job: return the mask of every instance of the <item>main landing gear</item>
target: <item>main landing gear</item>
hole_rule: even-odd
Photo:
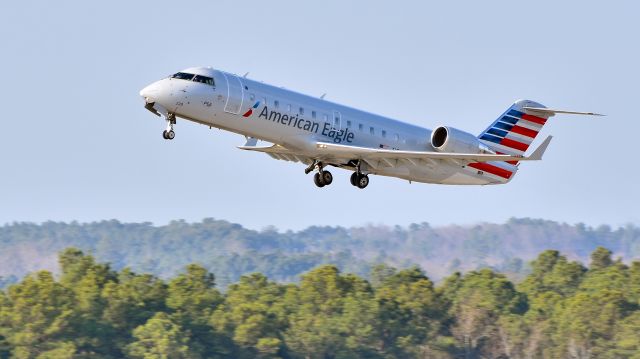
[[[315,161],[305,169],[305,174],[308,174],[316,169],[318,170],[314,175],[314,182],[316,186],[321,187],[328,186],[333,182],[333,178],[332,174],[328,171],[324,170],[324,165],[320,161]],[[356,171],[351,175],[350,181],[352,185],[357,187],[363,189],[368,186],[369,182],[368,175],[361,172],[358,164]]]
[[[306,175],[312,171],[317,168],[318,172],[314,176],[314,182],[316,186],[321,187],[330,185],[333,181],[333,177],[331,172],[323,170],[323,164],[318,161],[314,161],[305,171]]]
[[[351,175],[350,179],[350,183],[354,186],[359,187],[357,188],[363,189],[367,187],[369,183],[369,180],[368,175],[360,173],[358,170]]]
[[[173,127],[176,123],[176,119],[174,114],[169,114],[166,119],[167,123],[167,127],[163,132],[163,138],[167,140],[173,140],[175,137],[175,133]]]

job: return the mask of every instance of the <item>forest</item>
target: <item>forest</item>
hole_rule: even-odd
[[[278,283],[259,273],[244,274],[222,292],[216,285],[216,276],[200,264],[189,264],[169,278],[134,271],[127,267],[117,270],[76,248],[66,248],[57,255],[59,274],[44,270],[32,272],[0,291],[0,358],[640,358],[640,261],[625,262],[613,258],[610,250],[599,246],[589,256],[589,265],[570,260],[557,250],[544,250],[529,264],[530,273],[516,284],[500,273],[488,268],[449,275],[436,285],[418,266],[401,269],[382,264],[372,266],[366,278],[341,271],[334,265],[322,265],[304,273],[297,283]]]
[[[110,263],[112,268],[119,270],[128,267],[136,272],[153,274],[165,280],[174,276],[188,264],[197,263],[216,275],[217,288],[224,289],[245,274],[259,272],[275,281],[285,283],[297,282],[302,274],[322,264],[333,264],[343,272],[356,274],[366,278],[374,266],[383,263],[401,269],[420,266],[434,282],[439,282],[454,272],[464,272],[486,268],[503,273],[512,281],[519,282],[531,271],[529,262],[546,249],[558,250],[569,259],[587,263],[591,252],[599,246],[606,247],[625,262],[640,257],[640,228],[630,225],[614,228],[603,226],[593,228],[580,223],[572,225],[539,219],[515,218],[501,224],[483,223],[464,226],[456,225],[432,226],[425,222],[402,226],[369,225],[353,227],[315,226],[296,231],[280,231],[272,227],[255,230],[222,220],[208,218],[198,222],[173,221],[162,226],[149,223],[124,223],[114,220],[89,223],[14,223],[0,226],[0,289],[16,282],[27,273],[45,269],[59,274],[57,253],[68,247],[74,247],[94,256],[97,261]]]

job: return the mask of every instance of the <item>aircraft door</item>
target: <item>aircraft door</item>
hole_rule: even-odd
[[[339,131],[341,128],[341,116],[340,112],[334,110],[333,115],[332,128],[337,131]]]
[[[244,99],[244,86],[238,76],[222,72],[227,84],[227,96],[224,111],[230,113],[235,114],[239,114],[242,108],[243,103]]]

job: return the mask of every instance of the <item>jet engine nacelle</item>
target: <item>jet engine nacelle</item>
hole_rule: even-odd
[[[451,127],[441,126],[433,130],[431,136],[431,144],[438,152],[457,153],[467,153],[471,154],[488,153],[496,153],[490,150],[487,146],[480,142],[477,137],[469,133]]]

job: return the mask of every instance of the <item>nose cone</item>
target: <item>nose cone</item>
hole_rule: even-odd
[[[147,102],[154,102],[159,92],[159,88],[157,82],[144,87],[140,92],[140,96],[144,98]]]

